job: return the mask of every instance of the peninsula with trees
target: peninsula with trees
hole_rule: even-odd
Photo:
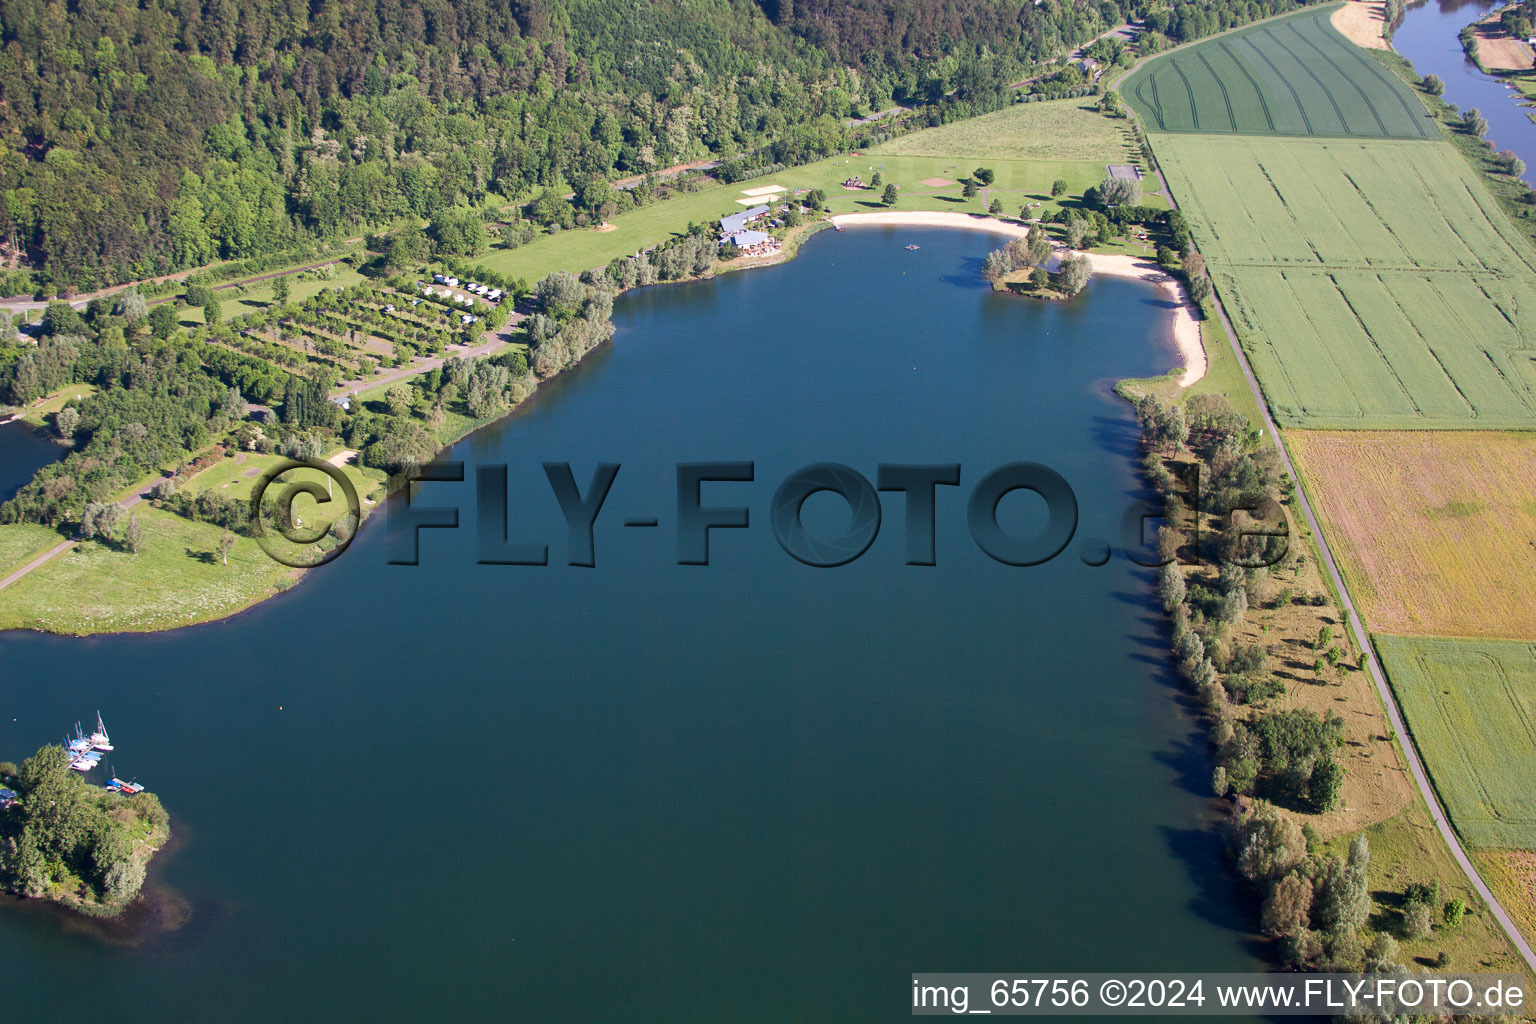
[[[96,916],[115,917],[141,893],[149,863],[171,837],[168,816],[155,794],[142,791],[129,795],[92,786],[70,767],[69,755],[62,746],[45,746],[19,765],[0,761],[0,891],[16,897],[47,900],[74,911]]]

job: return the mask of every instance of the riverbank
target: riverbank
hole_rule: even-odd
[[[1536,65],[1530,44],[1506,33],[1498,20],[1503,8],[1497,8],[1486,16],[1466,27],[1460,36],[1466,54],[1483,73],[1496,76],[1529,71]]]
[[[1189,388],[1206,374],[1207,360],[1198,325],[1183,286],[1154,262],[1122,254],[1094,253],[1090,251],[1081,253],[1090,259],[1095,274],[1137,280],[1156,286],[1168,296],[1172,305],[1172,319],[1169,330],[1184,362],[1179,384],[1181,388]],[[992,217],[948,212],[888,211],[837,215],[830,220],[838,228],[865,226],[944,227],[988,232],[1021,239],[1027,237],[1031,224]],[[1072,251],[1061,245],[1057,252],[1066,253]]]

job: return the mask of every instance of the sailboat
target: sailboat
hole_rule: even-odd
[[[92,748],[97,751],[110,752],[114,749],[103,723],[100,713],[98,709],[96,729],[89,738]]]

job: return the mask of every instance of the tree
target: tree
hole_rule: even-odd
[[[963,183],[962,193],[965,199],[973,198],[978,194],[978,189],[976,183],[973,179],[968,179]]]
[[[125,542],[130,552],[136,555],[141,550],[144,537],[142,525],[135,514],[130,515],[125,532]]]
[[[898,191],[895,184],[891,183],[886,185],[882,195],[882,204],[887,207],[892,207],[896,205],[898,197]]]
[[[995,179],[995,172],[990,168],[979,167],[974,170],[973,175],[974,179],[985,186],[990,186]]]
[[[1030,278],[1030,282],[1033,287],[1037,289],[1043,288],[1049,283],[1049,274],[1044,267],[1038,266],[1031,271]]]
[[[1050,195],[1053,197],[1058,197],[1066,193],[1068,189],[1068,182],[1064,179],[1059,178],[1054,180],[1050,188]]]
[[[79,527],[79,535],[82,540],[100,539],[104,541],[111,539],[113,531],[123,511],[121,506],[112,502],[88,502],[83,510]]]
[[[1345,771],[1330,755],[1318,759],[1314,764],[1310,774],[1307,787],[1309,798],[1315,810],[1320,813],[1332,810],[1337,806]]]
[[[1015,269],[1005,248],[991,251],[984,260],[983,269],[983,276],[989,283],[996,284]]]
[[[1306,852],[1305,838],[1295,820],[1272,805],[1261,802],[1252,812],[1239,822],[1235,838],[1238,855],[1238,868],[1245,878],[1256,882],[1284,876],[1300,863]]]
[[[1415,900],[1405,904],[1403,909],[1404,932],[1409,939],[1422,939],[1427,937],[1433,932],[1433,912],[1429,904]]]
[[[1002,217],[1004,210],[1003,203],[999,197],[994,196],[989,205],[988,211],[991,216],[998,217]]]
[[[174,301],[167,301],[151,307],[148,316],[151,332],[156,338],[165,339],[179,326],[179,319]]]
[[[1182,573],[1176,563],[1168,563],[1163,565],[1159,571],[1159,595],[1165,611],[1170,611],[1185,600],[1186,592],[1186,584]]]
[[[1308,926],[1313,898],[1313,883],[1297,872],[1293,871],[1277,881],[1265,900],[1261,912],[1261,926],[1269,934],[1278,936],[1296,933]]]
[[[1320,924],[1335,935],[1353,935],[1363,926],[1369,914],[1371,902],[1366,879],[1369,857],[1368,844],[1364,836],[1357,836],[1351,845],[1348,859],[1330,858],[1317,879],[1316,912]]]
[[[117,314],[122,316],[131,323],[147,315],[148,309],[147,303],[136,287],[131,287],[121,292],[114,307]]]
[[[1074,296],[1083,290],[1091,278],[1092,272],[1092,263],[1088,257],[1079,254],[1066,257],[1061,263],[1059,274],[1063,290],[1070,296]]]
[[[1440,76],[1434,74],[1430,74],[1423,77],[1422,84],[1426,92],[1434,96],[1442,96],[1446,85]]]
[[[1202,276],[1193,279],[1189,285],[1189,291],[1192,301],[1198,305],[1202,305],[1213,296],[1213,286],[1209,277]]]
[[[402,416],[408,413],[413,405],[414,397],[414,392],[411,386],[403,382],[394,384],[386,390],[385,397],[391,415]]]
[[[1137,179],[1129,178],[1106,177],[1095,191],[1100,203],[1107,207],[1126,205],[1136,205],[1140,203],[1142,194],[1141,182]]]
[[[64,440],[72,440],[80,421],[79,411],[73,406],[64,406],[55,415],[55,427],[59,437]]]
[[[276,277],[273,282],[273,303],[280,307],[288,305],[291,293],[291,283],[287,275]]]
[[[1079,218],[1071,221],[1067,228],[1067,239],[1069,248],[1076,250],[1083,250],[1090,226],[1087,221]]]
[[[1463,116],[1463,125],[1466,131],[1475,137],[1482,137],[1488,131],[1488,123],[1477,108],[1470,108]]]
[[[222,319],[222,312],[220,302],[215,298],[210,298],[203,307],[205,322],[210,326],[219,324]]]
[[[1031,226],[1026,235],[1025,241],[1027,262],[1034,266],[1040,266],[1048,262],[1052,249],[1051,241],[1049,235],[1038,223]]]
[[[1454,929],[1459,927],[1466,911],[1466,901],[1460,897],[1455,897],[1445,903],[1443,910],[1443,918],[1447,927]]]
[[[883,181],[881,172],[877,170],[873,174],[869,185],[873,188],[880,187]]]
[[[218,551],[224,565],[228,566],[228,556],[230,551],[234,546],[236,541],[236,537],[231,531],[226,528],[221,534],[218,545]]]

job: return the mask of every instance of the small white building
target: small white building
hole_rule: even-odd
[[[488,293],[487,297],[493,301],[499,301],[504,293],[499,289],[493,289]]]
[[[445,275],[438,273],[440,274],[434,274],[433,279],[434,283],[445,283],[447,279]]]

